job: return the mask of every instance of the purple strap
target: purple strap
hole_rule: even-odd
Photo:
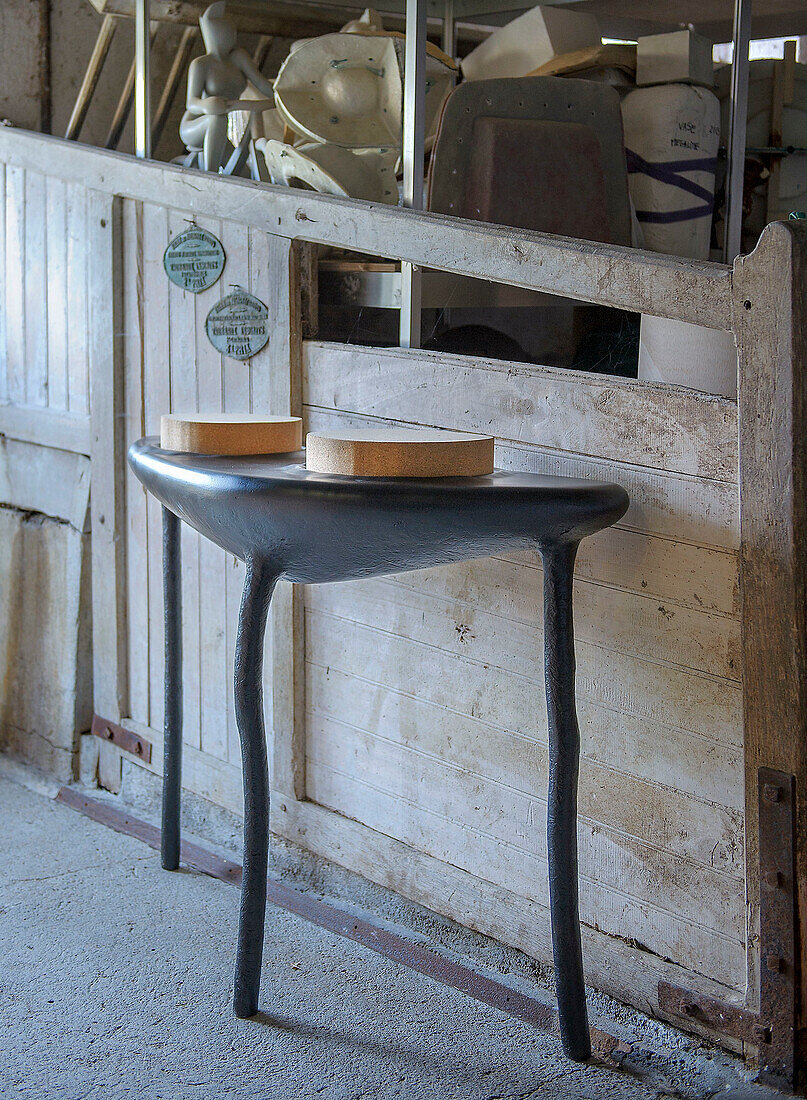
[[[702,204],[681,210],[664,212],[658,211],[636,210],[636,217],[641,222],[656,224],[671,224],[711,216],[714,208],[714,194],[697,183],[685,178],[684,173],[696,171],[704,171],[715,175],[718,158],[703,158],[684,161],[649,162],[631,150],[626,149],[627,169],[629,173],[642,173],[655,180],[678,188],[702,200]]]

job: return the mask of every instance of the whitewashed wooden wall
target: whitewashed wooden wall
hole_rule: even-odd
[[[631,509],[619,526],[588,541],[580,555],[576,593],[580,710],[584,755],[581,779],[581,899],[587,972],[591,981],[634,1003],[653,1004],[659,976],[742,991],[746,980],[743,741],[738,571],[737,406],[721,399],[653,384],[415,352],[380,351],[309,342],[304,353],[303,401],[310,426],[375,419],[491,432],[498,437],[497,462],[503,467],[613,478],[631,492]],[[544,833],[546,761],[539,564],[516,555],[402,577],[304,590],[304,798],[274,797],[273,829],[412,898],[543,958],[549,957]],[[221,282],[200,296],[185,294],[168,281],[161,266],[164,247],[188,223],[197,177],[74,148],[64,154],[71,178],[45,176],[14,134],[3,140],[23,162],[0,172],[5,217],[0,223],[7,275],[0,301],[0,433],[90,454],[90,365],[102,363],[108,332],[88,347],[98,316],[116,317],[98,270],[119,271],[123,442],[157,432],[163,411],[267,411],[287,366],[268,347],[246,365],[218,356],[204,335],[205,314],[232,282],[272,303],[279,239],[222,212],[243,190],[238,182],[209,180],[193,219],[221,238],[228,260]],[[233,715],[231,673],[242,568],[188,530],[183,532],[185,786],[229,809],[240,808],[240,756]],[[123,516],[125,712],[105,716],[148,731],[158,772],[163,714],[161,534],[160,510],[126,471]],[[253,208],[254,221],[292,237],[299,229],[349,238],[362,224],[348,203],[338,225],[325,199],[269,193]],[[662,256],[635,292],[666,303],[666,280],[674,280],[688,320],[706,320],[710,303],[688,293],[679,268]],[[544,250],[575,285],[589,285],[550,240]],[[706,273],[715,286],[717,323],[726,323],[727,300],[716,274]],[[626,301],[634,292],[632,270],[611,281]],[[106,222],[131,186],[152,199],[124,197],[113,234]],[[272,713],[271,631],[266,666],[266,711]],[[104,562],[115,556],[97,537],[99,574]],[[513,278],[504,248],[489,254]],[[93,497],[97,503],[105,473],[94,468]],[[85,159],[95,174],[81,182]]]
[[[265,301],[269,296],[269,239],[265,234],[225,220],[197,218],[197,223],[215,234],[225,247],[226,266],[219,284],[197,295],[179,289],[166,278],[161,257],[169,241],[190,223],[186,214],[156,205],[126,201],[122,214],[125,410],[127,444],[145,435],[159,435],[161,414],[168,412],[269,412],[269,350],[244,363],[220,356],[204,334],[207,313],[233,283],[244,286]],[[182,525],[183,670],[184,692],[183,738],[187,751],[186,781],[192,789],[236,809],[240,807],[240,748],[234,716],[232,673],[237,622],[244,571],[242,564]],[[128,470],[126,492],[129,687],[130,719],[159,731],[163,722],[163,610],[160,507]],[[266,654],[265,699],[268,714],[272,704],[271,635]]]
[[[87,249],[87,187],[45,173],[0,163],[0,259],[4,264],[3,292],[0,296],[0,430],[22,424],[14,409],[44,410],[51,415],[40,422],[49,428],[42,441],[69,449],[82,449],[89,453],[86,429],[90,400],[88,340]],[[38,434],[32,420],[26,435]]]
[[[744,795],[738,569],[737,421],[734,403],[667,387],[584,374],[400,351],[388,352],[309,343],[303,394],[311,428],[360,423],[372,418],[496,433],[499,467],[615,480],[630,490],[632,506],[620,525],[583,543],[575,586],[579,706],[583,747],[580,812],[581,916],[587,925],[741,991],[745,986]],[[306,588],[306,791],[309,799],[539,906],[548,905],[545,835],[547,740],[543,687],[540,567],[533,557],[520,554],[385,579]],[[435,862],[423,888],[437,909],[467,920]],[[358,863],[359,855],[344,847],[340,860]]]

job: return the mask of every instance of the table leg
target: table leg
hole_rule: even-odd
[[[265,631],[269,606],[279,573],[264,560],[248,559],[238,627],[235,660],[235,709],[241,744],[244,794],[244,850],[234,996],[235,1015],[243,1019],[257,1013],[261,970],[265,918],[269,820],[269,781],[263,711],[263,658]]]
[[[163,575],[165,650],[164,659],[164,763],[161,844],[161,862],[164,869],[175,870],[179,867],[182,733],[182,619],[181,566],[181,523],[177,516],[163,506],[162,512],[163,534]]]
[[[549,782],[547,829],[552,939],[561,1036],[564,1051],[572,1060],[585,1061],[591,1053],[585,994],[578,908],[577,799],[580,741],[575,702],[575,659],[572,608],[572,581],[577,544],[542,548],[544,571],[545,678],[549,733]]]

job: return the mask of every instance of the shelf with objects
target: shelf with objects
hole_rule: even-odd
[[[273,83],[287,118],[242,104],[246,90],[209,91],[237,99],[223,169],[241,146],[230,174],[150,158],[146,33],[170,10],[189,20],[207,5],[130,5],[141,47],[132,82],[139,157],[7,127],[0,128],[6,293],[0,297],[5,352],[0,427],[21,470],[39,471],[28,448],[90,458],[95,715],[152,748],[136,759],[114,744],[97,744],[96,772],[106,787],[136,769],[142,783],[159,775],[164,710],[160,514],[126,474],[125,443],[156,433],[163,413],[302,416],[308,430],[412,426],[493,435],[500,469],[602,479],[625,485],[633,503],[622,521],[595,538],[577,562],[578,693],[583,751],[581,768],[580,896],[586,975],[594,987],[759,1060],[770,1074],[793,1079],[805,970],[788,946],[787,965],[765,968],[774,936],[800,930],[790,873],[773,865],[768,808],[759,797],[760,768],[806,787],[803,596],[807,525],[801,506],[806,253],[805,225],[779,219],[799,210],[799,68],[791,57],[750,67],[748,140],[722,121],[731,90],[691,81],[703,59],[693,33],[677,35],[672,60],[689,79],[635,86],[640,49],[620,42],[577,48],[593,51],[606,79],[582,80],[592,54],[528,65],[538,76],[491,77],[509,95],[523,85],[556,90],[540,99],[541,118],[529,117],[527,97],[495,101],[500,127],[476,111],[485,81],[461,80],[435,49],[465,63],[481,40],[496,47],[493,16],[480,32],[458,18],[459,47],[420,11],[405,39],[339,30],[363,13],[337,8],[308,29],[288,22],[289,37],[373,44],[355,81],[362,100],[371,76],[400,136],[401,206],[350,192],[372,178],[381,187],[390,161],[324,140],[337,112],[299,115],[295,68],[315,47],[272,43],[277,70],[260,64],[260,42],[280,24],[237,25],[236,47]],[[540,621],[540,572],[523,554],[399,578],[277,589],[266,669],[267,712],[273,716],[272,831],[539,961],[549,961],[544,820],[548,744],[534,701],[544,689],[534,624]],[[183,550],[185,794],[241,814],[231,662],[244,566],[189,533]],[[554,332],[579,323],[579,310],[628,314],[662,373],[650,336],[665,324],[679,383],[582,370],[568,347],[554,365],[536,324],[531,363],[514,351],[508,334],[482,354],[474,333],[465,345],[417,348],[417,321],[450,303],[481,328],[484,311],[555,312]],[[742,256],[717,249],[732,237],[706,233],[716,157],[747,145],[771,177],[779,160],[777,219],[757,241],[772,193],[756,169]],[[675,158],[638,141],[647,110],[637,110],[635,161],[618,164],[628,103],[698,104],[711,146],[691,149],[693,131],[685,118]],[[425,178],[427,78],[432,61],[456,86],[435,129],[427,210],[418,206]],[[508,185],[508,226],[499,179],[580,167],[569,202],[537,203],[532,188]],[[330,300],[371,301],[386,328],[359,344],[349,326],[327,340]],[[608,37],[640,37],[656,5],[622,5]],[[656,177],[645,166],[692,155],[686,190]],[[797,796],[792,841],[802,877],[807,873],[806,799]],[[329,96],[343,96],[346,71],[338,65],[359,45],[325,55]],[[705,377],[703,343],[709,336],[731,352],[720,377]],[[630,202],[652,216],[639,223],[659,251],[631,246]],[[588,111],[598,124],[566,142],[568,113]],[[732,10],[697,32],[724,42],[731,37]],[[781,32],[755,1],[753,35]],[[406,73],[425,72],[421,96],[407,95]],[[463,161],[469,119],[479,160]],[[783,119],[778,137],[770,125],[769,101]]]
[[[249,70],[266,50],[267,34],[284,25],[290,34],[304,34],[279,67],[275,110],[227,112],[233,158],[217,170],[241,171],[249,154],[251,178],[373,201],[389,202],[481,220],[702,259],[728,260],[752,247],[766,221],[800,212],[805,189],[807,85],[792,42],[783,61],[742,64],[751,36],[807,32],[807,17],[799,4],[718,2],[661,12],[656,4],[594,0],[507,11],[495,4],[418,5],[412,0],[407,11],[391,3],[363,13],[337,5],[229,4],[226,17],[234,28],[261,35]],[[618,315],[403,266],[380,267],[371,256],[322,256],[322,332],[349,333],[353,341],[442,348],[476,347],[480,354],[505,354],[526,361],[669,381],[731,396],[736,392],[736,357],[728,340],[627,313]],[[202,3],[149,6],[152,32],[162,18],[191,23],[206,11]],[[134,0],[93,0],[107,20],[147,14]],[[710,44],[733,39],[741,64],[712,66]],[[157,109],[158,128],[164,125],[167,95],[176,93],[177,64]],[[753,88],[753,144],[745,139],[748,87]],[[145,33],[135,85],[147,91]],[[585,101],[574,98],[575,80],[600,85]],[[402,13],[414,29],[407,40],[400,32]],[[440,31],[443,51],[426,39]],[[456,158],[462,140],[474,153]],[[607,38],[630,35],[632,42],[608,43]],[[246,98],[260,97],[252,80]],[[680,351],[673,357],[664,351],[673,342]],[[427,162],[425,185],[417,166]]]

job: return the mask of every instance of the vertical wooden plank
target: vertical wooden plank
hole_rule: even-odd
[[[89,269],[90,370],[93,381],[92,428],[92,590],[94,699],[96,712],[116,722],[128,713],[126,625],[125,516],[122,349],[121,335],[121,219],[120,199],[91,190],[88,194],[87,246],[94,260]]]
[[[183,741],[196,748],[200,748],[200,700],[199,667],[200,615],[198,534],[185,524],[181,525],[182,552],[183,707]],[[193,352],[196,320],[195,296],[172,283],[163,274],[168,290],[168,361],[170,372],[170,396],[171,412],[190,413],[198,411],[197,367]],[[168,217],[168,239],[172,239],[188,227],[189,219],[178,211],[170,211]]]
[[[749,1000],[753,1005],[759,998],[759,858],[757,776],[762,765],[796,776],[796,854],[801,960],[795,960],[801,1006],[796,1028],[807,1024],[807,724],[807,340],[807,225],[793,222],[768,225],[752,255],[737,258],[734,269],[734,323],[739,345],[739,404],[744,715],[746,776],[747,892],[749,907]]]
[[[221,759],[227,759],[227,715],[232,695],[232,664],[228,667],[226,642],[227,602],[227,579],[226,554],[207,540],[201,538],[198,543],[198,565],[200,610],[199,667],[200,705],[200,746],[202,751]],[[226,293],[234,258],[228,249],[221,222],[216,219],[198,219],[198,223],[224,242],[226,257],[226,266],[222,278],[213,287],[196,296],[195,313],[195,352],[200,412],[216,413],[224,410],[224,369],[222,357],[206,337],[205,322],[209,310]]]
[[[272,238],[261,230],[249,229],[249,290],[265,303],[270,301],[271,274],[269,264],[269,249]],[[250,360],[250,405],[252,412],[270,414],[270,386],[274,362],[269,348],[265,348]],[[263,686],[264,690],[264,712],[267,717],[267,728],[271,729],[271,718],[273,711],[273,653],[272,630],[267,628],[265,641]],[[228,733],[230,748],[230,758],[234,759],[239,750],[237,730],[232,712],[232,726]],[[232,642],[228,639],[228,649],[234,659],[236,616],[231,616],[228,626],[233,628]],[[243,568],[239,568],[237,575],[243,585]],[[271,767],[271,737],[269,737],[270,763]]]
[[[298,801],[305,797],[305,727],[304,660],[305,654],[303,593],[298,586],[280,581],[272,603],[272,657],[273,682],[272,701],[273,755],[272,788]],[[273,326],[267,348],[269,371],[269,405],[272,414],[301,415],[302,353],[302,332],[299,265],[299,246],[285,239],[273,237],[268,240],[267,259],[269,276],[267,303]]]
[[[167,209],[151,203],[143,205],[143,291],[144,313],[144,426],[146,435],[159,435],[161,414],[170,410],[170,392],[168,280],[165,275],[162,259],[168,240]],[[149,723],[156,728],[162,729],[164,717],[164,665],[162,555],[162,516],[160,503],[149,494],[147,504],[148,519],[147,530],[149,613]]]
[[[267,302],[269,295],[270,274],[269,269],[269,239],[264,232],[250,229],[247,240],[248,269],[233,268],[246,287],[262,301]],[[265,348],[245,364],[248,369],[248,394],[240,394],[244,409],[259,413],[268,413],[270,408],[269,390],[273,359]],[[229,559],[227,566],[227,669],[233,668],[239,607],[244,576],[244,565],[235,559]],[[264,706],[266,715],[272,714],[272,631],[267,629],[264,665]],[[228,760],[236,763],[240,758],[240,746],[232,700],[227,713]]]
[[[47,342],[48,328],[47,307],[48,303],[46,253],[47,247],[46,186],[43,174],[28,171],[26,175],[25,198],[25,344],[26,404],[40,407],[48,405],[48,357]]]
[[[90,253],[87,244],[87,190],[82,184],[68,183],[66,191],[67,205],[67,260],[68,370],[68,407],[71,412],[80,414],[89,412],[89,360],[88,281],[93,278],[88,259]]]
[[[47,176],[46,181],[47,255],[47,370],[48,404],[53,409],[68,410],[67,294],[67,237],[66,186],[64,181],[54,176]]]
[[[8,383],[7,379],[8,361],[6,338],[6,291],[5,284],[0,290],[0,402],[4,403],[8,401]],[[6,181],[7,167],[4,162],[0,162],[0,263],[6,264],[6,221],[7,217],[6,202]]]
[[[16,404],[26,404],[25,366],[25,169],[9,166],[6,175],[6,218],[5,291],[7,327],[6,338],[7,370],[7,393],[9,402]]]
[[[129,717],[149,725],[149,668],[148,657],[150,640],[148,566],[148,511],[146,490],[127,466],[126,473],[126,512],[127,544],[126,561],[129,690]],[[122,216],[124,259],[123,345],[125,388],[125,446],[145,435],[144,353],[143,203],[125,199]]]

